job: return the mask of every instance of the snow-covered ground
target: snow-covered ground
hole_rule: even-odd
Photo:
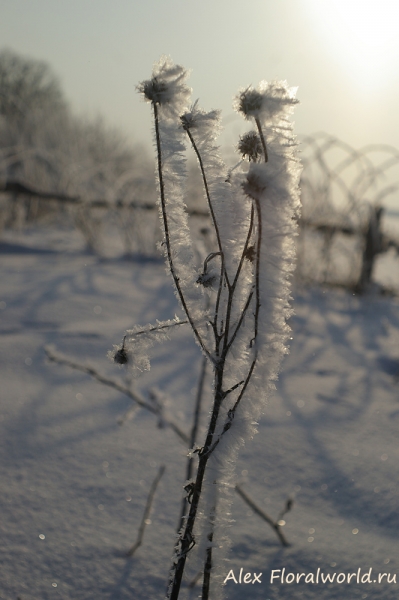
[[[162,261],[133,262],[116,257],[105,260],[86,252],[77,232],[44,230],[3,235],[0,245],[0,394],[0,504],[0,600],[143,600],[163,598],[178,516],[187,449],[169,427],[159,428],[155,417],[141,409],[121,426],[117,422],[133,404],[127,397],[68,367],[46,362],[44,347],[49,344],[77,361],[90,364],[108,376],[123,379],[123,371],[108,361],[106,354],[130,326],[173,317],[178,307]],[[250,510],[237,494],[233,507],[232,548],[225,574],[263,573],[255,583],[235,583],[232,575],[226,585],[227,600],[288,599],[398,599],[399,590],[399,298],[357,297],[341,291],[295,288],[294,297],[293,339],[290,354],[284,363],[277,391],[259,425],[259,434],[247,444],[239,459],[237,480],[258,505],[275,519],[289,496],[294,498],[294,507],[285,517],[284,532],[291,545],[283,549],[271,528]],[[136,382],[143,393],[155,386],[169,396],[168,414],[189,430],[201,357],[189,331],[181,331],[170,341],[155,349],[151,371]],[[124,555],[135,540],[151,484],[161,464],[166,464],[143,543],[131,559]],[[283,583],[279,577],[285,567],[285,577],[305,573],[300,583]],[[198,598],[199,588],[189,591],[185,585],[181,598]],[[336,577],[333,583],[322,583],[322,574]],[[196,573],[189,569],[187,580]]]

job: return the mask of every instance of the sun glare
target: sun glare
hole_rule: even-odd
[[[323,0],[306,0],[306,5],[317,30],[332,55],[354,80],[356,84],[370,91],[374,88],[389,85],[393,79],[398,77],[399,47],[398,25],[399,21],[399,2],[395,0],[381,0],[377,1],[363,0],[334,0],[330,2]]]

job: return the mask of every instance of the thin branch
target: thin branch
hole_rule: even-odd
[[[176,288],[179,297],[183,308],[185,312],[195,335],[202,349],[213,363],[214,362],[213,358],[204,343],[198,331],[189,311],[183,292],[180,285],[180,281],[175,270],[172,255],[169,231],[169,226],[166,208],[165,191],[164,183],[163,179],[162,160],[161,143],[159,127],[159,121],[157,104],[153,102],[155,128],[157,151],[159,184],[160,190],[161,209],[164,228],[166,249],[170,269]]]
[[[248,495],[242,488],[238,483],[235,488],[237,492],[241,497],[255,513],[259,516],[270,525],[277,535],[281,543],[284,547],[288,547],[290,545],[287,541],[281,530],[281,526],[265,513]],[[285,514],[286,510],[283,514]]]
[[[228,415],[224,426],[222,431],[219,435],[217,439],[213,443],[208,450],[206,454],[208,458],[213,452],[221,440],[224,434],[230,429],[235,415],[235,411],[237,407],[238,403],[237,401],[233,408],[228,411]],[[243,380],[236,384],[231,388],[225,392],[223,392],[223,399],[230,393],[246,382]]]
[[[245,380],[241,380],[241,381],[232,386],[230,389],[224,392],[224,397],[225,397],[236,389],[245,382],[243,381]]]
[[[213,538],[214,530],[213,532],[214,524],[213,521],[211,524],[212,528],[207,537],[208,537],[209,545],[206,550],[206,557],[204,567],[203,578],[202,593],[201,600],[209,600],[210,584],[210,580],[212,568],[212,553],[213,545],[212,547]]]
[[[233,283],[229,288],[229,293],[226,311],[226,324],[224,332],[225,336],[223,347],[223,355],[225,358],[231,345],[232,341],[228,342],[231,314],[234,294],[241,270],[252,232],[254,217],[254,208],[252,203],[251,211],[250,224],[240,261]],[[235,331],[232,337],[234,339],[243,321],[244,317],[252,296],[252,291],[244,308]],[[258,264],[259,257],[257,254],[257,270],[259,269]],[[258,227],[258,240],[260,231]]]
[[[190,448],[194,448],[197,437],[199,427],[204,386],[206,376],[207,360],[204,355],[202,362],[200,374],[198,382],[193,421],[190,437]],[[186,468],[186,480],[188,483],[184,489],[187,491],[187,495],[182,498],[181,509],[178,530],[178,536],[181,540],[181,532],[185,529],[186,521],[186,515],[188,507],[192,500],[192,496],[194,495],[194,484],[191,480],[193,475],[193,456],[191,453],[187,459]],[[206,311],[209,308],[210,298],[208,297],[206,301]],[[169,581],[170,585],[172,582],[172,576]]]
[[[204,185],[207,200],[212,219],[215,229],[219,251],[222,258],[223,270],[224,272],[224,256],[218,224],[216,218],[212,204],[210,196],[208,184],[204,167],[201,155],[196,144],[191,132],[188,128],[184,127],[185,130],[190,140],[199,163]]]
[[[254,208],[252,203],[251,210],[250,224],[240,261],[234,280],[229,290],[228,302],[226,312],[226,322],[229,326],[234,293],[242,267],[248,247],[253,228],[254,212]],[[228,331],[229,327],[226,327],[224,334],[226,336],[223,351],[223,355],[226,356],[240,328],[253,294],[252,290],[242,312],[236,328],[230,341],[228,343]]]
[[[225,424],[221,433],[215,441],[210,443],[207,449],[203,448],[203,454],[208,459],[215,449],[223,436],[231,427],[235,414],[237,408],[245,392],[253,373],[257,360],[258,351],[255,347],[255,354],[245,381],[240,382],[243,386],[237,399],[233,407],[229,410]],[[253,291],[251,291],[241,315],[235,331],[229,343],[227,344],[230,317],[232,306],[232,301],[234,290],[233,285],[229,290],[229,297],[226,315],[226,321],[224,346],[222,355],[221,368],[222,373],[221,380],[223,379],[223,368],[227,353],[236,336],[243,321],[244,317],[253,295]],[[258,229],[257,254],[256,277],[257,300],[255,318],[255,330],[254,339],[256,339],[258,318],[260,304],[259,299],[259,270],[261,225]],[[254,212],[252,207],[251,216],[251,222],[253,217]],[[260,222],[260,209],[259,205],[258,218]],[[225,398],[226,394],[222,392],[222,400]],[[249,236],[247,236],[247,241],[249,240]]]
[[[147,410],[153,414],[159,417],[159,409],[145,400],[139,393],[126,387],[119,382],[101,375],[95,368],[77,363],[57,353],[54,353],[49,347],[45,347],[45,352],[49,360],[56,363],[65,365],[71,368],[87,374],[104,385],[112,388],[124,394],[139,405],[138,406]],[[180,429],[178,425],[166,417],[162,416],[163,420],[178,436],[185,444],[188,444],[189,439],[186,433]]]
[[[206,456],[209,457],[213,452],[219,443],[226,432],[231,428],[235,415],[236,410],[244,394],[253,372],[256,363],[257,357],[257,351],[255,357],[252,363],[246,379],[247,380],[239,382],[233,389],[244,383],[244,385],[233,407],[228,411],[226,420],[222,431],[218,437],[212,445],[207,449]],[[224,400],[224,396],[228,394],[226,393],[222,396]]]
[[[255,320],[255,330],[254,341],[256,341],[258,330],[258,325],[260,305],[260,292],[259,283],[260,261],[260,250],[262,239],[262,226],[261,211],[259,199],[254,199],[255,201],[257,213],[258,229],[256,253],[256,297]],[[266,164],[268,161],[268,156],[265,139],[263,133],[261,124],[259,118],[255,116],[255,120],[261,140],[264,152],[264,157]]]
[[[217,332],[217,325],[219,310],[221,296],[222,292],[223,282],[224,278],[229,289],[230,285],[225,265],[225,259],[218,225],[214,211],[211,199],[206,175],[201,155],[189,128],[184,128],[190,140],[199,163],[203,181],[206,196],[216,234],[219,251],[221,258],[221,264],[219,282],[215,307],[215,316],[214,320],[215,324],[215,332]],[[218,332],[215,336],[216,350],[216,354],[218,354],[220,338]]]
[[[199,427],[201,408],[205,379],[206,375],[207,363],[206,357],[203,357],[197,391],[194,413],[194,417],[190,437],[190,448],[193,448],[196,441]],[[191,479],[191,471],[192,470],[188,471],[188,475],[187,479]],[[191,465],[192,461],[190,460],[189,464]]]
[[[217,256],[220,256],[220,252],[211,252],[206,258],[204,262],[204,266],[203,268],[205,274],[207,271],[208,264],[211,260]]]
[[[260,274],[260,250],[262,238],[262,230],[261,211],[260,204],[259,200],[255,200],[256,207],[257,213],[258,227],[258,231],[256,253],[256,272],[255,279],[256,297],[255,320],[255,328],[254,339],[255,341],[257,336],[258,330],[258,326],[260,303],[260,288],[259,284]]]
[[[201,408],[207,364],[207,360],[205,356],[203,356],[199,380],[198,383],[194,414],[193,423],[190,435],[190,449],[194,447],[197,437],[199,425]],[[186,510],[187,510],[188,496],[184,496],[182,502],[178,530],[179,531],[184,527]],[[193,456],[191,455],[187,458],[186,473],[186,481],[190,481],[193,475]]]
[[[252,362],[247,376],[242,389],[232,409],[230,410],[233,412],[233,416],[245,392],[250,380],[257,361],[257,352],[256,350],[255,355],[255,356]]]
[[[152,327],[148,329],[143,329],[138,331],[128,330],[127,329],[127,334],[129,334],[131,338],[140,335],[145,335],[145,334],[173,327],[184,324],[188,324],[190,322],[187,320],[178,320],[171,323],[161,325],[157,325]]]
[[[223,398],[222,386],[223,382],[223,373],[224,361],[220,366],[220,368],[215,370],[215,382],[214,403],[207,433],[205,445],[199,454],[199,463],[195,483],[193,487],[192,499],[185,529],[179,540],[175,557],[172,566],[167,597],[171,600],[177,600],[179,596],[180,587],[187,557],[195,542],[193,531],[198,509],[207,463],[209,458],[208,451],[211,446]]]
[[[276,531],[275,526],[280,527],[278,523],[286,513],[292,509],[293,501],[290,497],[286,502],[285,506],[279,514],[278,518],[276,523],[261,509],[256,505],[252,499],[243,491],[241,487],[237,484],[235,489],[239,494],[242,498],[250,507],[254,509],[256,508],[255,512],[270,525],[271,525],[274,531]],[[189,589],[193,589],[197,584],[199,580],[203,574],[203,570],[199,570],[189,583],[188,586]],[[285,539],[280,528],[277,534],[283,546],[287,547],[290,545]],[[286,543],[284,544],[280,536],[283,537]]]
[[[255,117],[255,120],[258,130],[261,141],[264,154],[265,162],[268,162],[268,154],[265,140],[260,121],[258,117]]]
[[[161,465],[158,473],[153,482],[149,492],[144,512],[140,526],[138,532],[137,539],[135,543],[129,550],[126,554],[127,557],[132,557],[137,549],[142,545],[145,529],[148,524],[150,514],[155,495],[156,490],[160,480],[165,472],[165,465]]]
[[[248,308],[250,303],[253,296],[253,290],[251,290],[251,292],[248,297],[247,301],[243,309],[236,327],[234,332],[229,342],[226,347],[226,353],[227,353],[233,343],[236,336],[241,326]]]
[[[294,501],[293,498],[288,498],[284,507],[280,512],[277,519],[277,524],[283,517],[284,515],[290,511],[291,511]]]
[[[248,248],[249,243],[251,235],[252,235],[254,218],[254,207],[252,202],[251,209],[250,224],[247,235],[243,250],[234,280],[232,284],[232,289],[234,290],[236,286],[239,277],[244,261]]]

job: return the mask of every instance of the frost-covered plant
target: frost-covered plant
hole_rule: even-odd
[[[198,469],[194,479],[186,483],[188,513],[179,535],[170,576],[167,598],[177,600],[188,555],[196,544],[202,554],[203,568],[202,600],[209,599],[212,575],[212,598],[222,597],[222,562],[228,548],[229,509],[233,493],[232,481],[237,451],[256,431],[256,422],[274,386],[290,333],[287,321],[290,315],[290,279],[295,263],[294,241],[300,204],[298,187],[300,167],[295,151],[295,141],[288,117],[296,103],[295,90],[283,82],[261,83],[257,89],[249,87],[240,91],[235,102],[236,109],[256,127],[240,139],[238,148],[243,160],[230,172],[221,160],[215,140],[220,128],[219,111],[204,112],[195,103],[189,106],[191,90],[186,85],[187,71],[164,57],[154,68],[152,78],[137,86],[152,107],[154,117],[160,216],[164,233],[163,247],[178,298],[198,344],[212,366],[214,375],[213,402],[205,441],[190,451],[198,456]],[[186,172],[185,151],[188,142],[197,158],[216,239],[216,247],[203,261],[201,267],[195,264],[186,208],[184,202],[184,184]],[[176,319],[127,332],[122,347],[114,349],[116,359],[139,370],[149,368],[148,360],[140,358],[141,341],[145,350],[184,322]]]

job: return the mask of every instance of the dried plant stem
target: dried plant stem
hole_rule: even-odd
[[[224,355],[215,371],[215,398],[205,444],[199,453],[199,461],[196,479],[193,489],[192,499],[185,529],[180,541],[181,545],[177,556],[178,558],[177,562],[173,564],[170,585],[170,600],[177,600],[178,598],[187,555],[192,548],[194,539],[193,530],[197,514],[207,463],[219,440],[213,443],[216,426],[222,402],[226,396],[226,392],[222,390],[223,384],[224,365],[226,358]],[[256,357],[251,365],[247,378],[244,384],[246,387],[252,375],[256,360]],[[234,412],[243,394],[243,390],[234,406]],[[223,433],[231,427],[225,425]],[[208,553],[211,561],[211,554]],[[233,416],[230,421],[230,426],[232,420]]]
[[[222,435],[230,429],[237,407],[247,387],[253,373],[257,358],[257,352],[256,348],[246,379],[234,388],[243,383],[243,387],[233,407],[228,413],[228,417],[221,435],[214,441],[214,436],[221,405],[227,394],[223,389],[224,368],[227,356],[231,346],[229,342],[229,333],[234,294],[253,228],[254,210],[252,205],[250,225],[242,255],[233,284],[230,284],[226,278],[228,289],[228,298],[222,332],[218,338],[216,318],[214,322],[216,353],[219,359],[215,369],[215,390],[214,403],[205,444],[199,453],[199,461],[196,479],[192,492],[192,500],[185,528],[180,540],[180,547],[171,572],[169,600],[178,600],[186,559],[195,542],[193,532],[208,459],[218,444]],[[258,202],[256,209],[258,222],[256,246],[256,261],[255,288],[256,298],[254,332],[254,340],[257,336],[258,318],[260,305],[259,298],[259,269],[262,229],[260,221],[260,207]],[[209,596],[211,567],[212,563],[212,548],[210,545],[207,551],[203,583],[202,600],[207,600]],[[232,337],[235,338],[240,327],[252,298],[252,291],[248,298]],[[223,346],[219,357],[219,342],[223,336]],[[222,284],[222,276],[221,278],[219,292]]]
[[[254,211],[252,206],[250,224],[240,262],[238,266],[233,285],[229,281],[225,270],[224,255],[218,226],[213,209],[207,180],[201,155],[190,132],[186,130],[199,162],[209,207],[216,232],[221,260],[221,269],[213,325],[215,336],[215,354],[218,358],[217,364],[213,361],[215,365],[215,394],[213,407],[205,444],[199,453],[199,463],[195,482],[192,491],[190,508],[184,530],[180,538],[177,556],[172,568],[169,589],[169,600],[177,600],[179,593],[187,555],[195,542],[193,533],[207,462],[218,442],[214,443],[214,436],[221,405],[227,393],[223,391],[223,377],[226,358],[231,346],[229,342],[229,332],[233,303],[234,294],[253,229]],[[171,273],[184,309],[196,336],[202,348],[206,350],[188,311],[183,292],[179,284],[179,279],[174,269],[170,244],[170,239],[163,180],[161,146],[157,105],[153,103],[155,125],[161,205],[167,252]],[[224,281],[228,288],[228,298],[225,316],[220,325],[221,329],[219,335],[218,328],[218,312]],[[211,549],[209,549],[207,563],[209,568],[205,569],[203,598],[208,597],[210,578]],[[251,293],[243,310],[233,335],[235,337],[242,323],[252,297]],[[257,317],[259,310],[259,276],[255,284],[257,292],[257,305],[255,321],[255,339],[257,332]],[[245,390],[252,375],[256,360],[256,353],[245,382],[241,382],[234,388],[243,383]],[[259,275],[259,260],[261,228],[258,224],[257,262],[256,267]],[[236,408],[243,395],[243,391],[234,406],[234,410],[229,424],[225,426],[224,432],[229,429]],[[220,342],[223,338],[223,345],[220,354]],[[207,357],[211,355],[206,351]],[[260,219],[260,211],[257,218]]]
[[[260,268],[260,251],[262,239],[262,226],[261,209],[259,199],[254,198],[256,208],[258,232],[257,233],[256,256],[255,289],[256,298],[255,319],[255,330],[254,341],[256,341],[258,330],[260,303],[260,288],[259,284]],[[264,137],[262,127],[259,119],[257,116],[255,120],[264,151],[264,161],[268,163],[268,156],[265,138]]]
[[[226,347],[226,351],[227,353],[233,343],[240,328],[243,322],[244,318],[253,296],[253,290],[251,290],[245,305],[242,311],[239,319],[233,334]]]
[[[257,126],[259,135],[261,140],[262,146],[263,149],[265,162],[268,162],[268,154],[265,139],[260,121],[258,117],[255,117],[255,121]]]
[[[250,224],[243,250],[241,257],[233,283],[229,286],[228,297],[226,312],[224,335],[223,349],[222,356],[224,361],[233,341],[236,336],[241,325],[250,302],[252,298],[252,290],[250,294],[239,319],[231,340],[229,338],[230,321],[233,304],[234,295],[245,256],[248,246],[250,238],[252,234],[254,217],[254,210],[252,205],[251,210]],[[261,227],[258,227],[257,238],[257,275],[255,285],[256,290],[259,290],[259,253],[261,234]],[[254,338],[256,338],[257,332],[257,316],[259,311],[258,307],[259,303],[259,291],[257,297],[255,324],[255,331]]]
[[[270,142],[276,144],[277,170],[270,170],[263,165],[249,165],[246,182],[221,176],[222,165],[212,141],[218,119],[216,112],[196,111],[196,102],[190,112],[178,117],[186,105],[191,92],[184,82],[188,72],[168,59],[163,59],[154,67],[152,79],[141,82],[138,89],[153,106],[160,201],[160,215],[163,222],[165,253],[178,296],[197,341],[214,368],[213,403],[204,444],[199,450],[196,476],[191,480],[193,461],[187,464],[188,482],[180,520],[181,525],[170,574],[167,596],[168,600],[178,600],[187,557],[195,545],[194,529],[204,485],[220,485],[219,474],[224,474],[229,448],[218,444],[231,427],[238,407],[248,389],[263,349],[259,341],[267,342],[268,327],[272,328],[273,338],[281,336],[281,344],[276,345],[276,356],[272,358],[270,367],[261,372],[248,407],[243,407],[242,421],[254,423],[265,395],[262,388],[276,372],[284,350],[285,331],[282,322],[274,323],[274,312],[281,304],[275,294],[287,294],[288,290],[281,291],[279,286],[287,270],[285,264],[289,248],[276,263],[276,268],[281,268],[282,276],[271,277],[270,314],[262,318],[261,303],[269,304],[269,300],[264,300],[260,265],[264,245],[262,223],[261,205],[269,188],[281,190],[281,197],[288,202],[279,220],[270,215],[271,225],[277,229],[276,236],[290,235],[292,228],[289,211],[299,203],[294,187],[297,171],[280,168],[284,160],[294,158],[284,135],[292,130],[286,118],[296,101],[292,90],[283,81],[260,85],[259,91],[250,87],[237,97],[237,108],[247,118],[254,118],[259,134],[251,132],[245,142],[252,152],[244,152],[257,163],[263,153],[264,162],[268,163],[268,151],[262,127],[274,127]],[[208,263],[220,255],[219,283],[212,298],[212,313],[200,322],[190,301],[189,280],[194,284],[195,267],[190,265],[191,275],[185,270],[187,221],[179,193],[174,203],[172,194],[180,181],[181,127],[186,132],[198,161],[210,215],[217,239],[217,248],[206,257],[203,272],[195,282],[211,289],[215,278],[213,271],[208,272]],[[216,501],[207,509],[205,565],[203,571],[202,600],[209,600],[213,565],[213,548],[219,524]],[[205,477],[208,461],[217,447],[220,460],[208,482]],[[236,206],[238,214],[232,220],[223,218],[222,210],[232,211]],[[273,525],[280,539],[284,539],[275,522],[267,516],[266,520]],[[205,361],[198,391],[200,397],[205,376]],[[192,427],[191,438],[194,445],[196,434],[196,425]],[[161,138],[161,132],[167,136],[169,130],[171,137],[169,142]],[[260,329],[264,325],[266,336],[260,337]],[[238,448],[240,441],[233,438],[233,447]],[[165,121],[160,119],[165,104]],[[198,419],[199,408],[195,412],[194,422]],[[184,284],[179,278],[185,274]],[[255,403],[259,394],[259,407]],[[228,478],[234,473],[231,467]]]
[[[290,545],[283,534],[280,525],[270,517],[258,506],[255,503],[242,488],[238,483],[235,488],[237,492],[241,497],[255,513],[259,516],[270,525],[275,532],[279,539],[281,543],[284,547],[288,547]]]
[[[260,288],[259,284],[260,270],[260,250],[262,238],[262,229],[261,210],[259,200],[255,200],[257,216],[258,233],[257,237],[256,258],[255,291],[256,297],[255,320],[255,331],[254,340],[256,341],[258,330],[259,315],[260,305]]]
[[[210,211],[213,224],[215,229],[219,251],[221,258],[221,264],[219,282],[215,310],[214,322],[215,326],[214,330],[216,335],[216,345],[218,348],[217,329],[217,323],[221,296],[224,278],[229,288],[229,282],[225,266],[225,259],[220,234],[219,228],[214,211],[209,191],[209,188],[205,171],[202,158],[191,132],[188,128],[184,128],[190,140],[199,163],[208,205]]]
[[[165,465],[161,465],[160,469],[151,486],[148,496],[144,512],[141,523],[139,528],[138,533],[137,539],[135,543],[129,550],[126,554],[126,556],[131,557],[133,556],[135,552],[142,544],[143,539],[145,530],[152,507],[157,487],[165,471]]]
[[[248,249],[251,236],[253,231],[254,217],[254,208],[252,203],[251,207],[250,224],[245,242],[240,260],[234,280],[232,285],[233,292],[237,284],[238,280],[245,258]]]
[[[216,234],[219,251],[221,255],[223,268],[222,270],[224,273],[224,254],[222,245],[221,240],[219,228],[214,211],[210,196],[208,183],[204,167],[202,158],[195,141],[189,128],[184,128],[190,140],[199,163],[208,205],[210,211]]]
[[[181,545],[177,557],[177,562],[173,563],[170,585],[170,592],[169,596],[170,600],[177,600],[179,595],[180,588],[188,552],[192,549],[194,540],[193,531],[198,509],[205,472],[211,449],[217,421],[224,396],[222,389],[223,375],[223,364],[219,368],[215,370],[215,398],[205,444],[199,454],[199,461],[196,479],[193,490],[192,499],[184,533],[180,541]]]
[[[77,363],[55,352],[47,346],[45,350],[47,357],[50,361],[68,366],[73,369],[89,375],[99,382],[120,392],[127,396],[132,400],[140,407],[145,409],[157,416],[159,416],[159,409],[145,400],[138,392],[134,391],[118,382],[101,375],[95,368]],[[178,425],[168,418],[162,417],[164,421],[186,445],[189,441],[189,437],[187,435]]]
[[[233,291],[230,285],[229,290],[229,297],[226,314],[223,349],[218,363],[215,369],[215,395],[213,408],[205,444],[199,454],[199,461],[196,479],[193,489],[192,500],[185,529],[180,541],[181,545],[177,557],[177,562],[173,564],[170,585],[170,600],[177,600],[178,598],[187,555],[192,548],[194,540],[193,533],[207,463],[210,456],[218,444],[221,436],[214,442],[214,436],[221,405],[227,393],[223,391],[223,380],[226,357],[230,347],[228,340],[229,325],[233,301]],[[222,435],[230,429],[236,409],[246,389],[254,370],[257,358],[257,352],[255,349],[255,355],[250,368],[242,389],[233,407],[229,412],[228,420],[223,429]],[[205,568],[202,599],[207,600],[209,592],[212,557],[211,545],[207,551],[207,555]],[[259,253],[261,229],[258,226],[257,257],[258,276],[255,285],[259,290]],[[257,318],[259,311],[259,293],[257,297],[255,324],[255,339],[257,332]],[[245,309],[247,309],[249,302],[247,302]]]
[[[251,211],[250,224],[242,253],[235,277],[229,289],[229,293],[226,314],[227,314],[226,323],[229,324],[230,320],[230,313],[231,313],[234,294],[242,268],[253,230],[254,214],[254,208],[252,204]],[[243,309],[234,332],[230,340],[228,340],[228,328],[227,325],[224,334],[224,353],[226,356],[243,322],[247,310],[252,298],[253,292],[252,290]]]
[[[173,327],[185,324],[187,324],[190,322],[187,320],[179,320],[181,321],[176,320],[175,322],[170,323],[161,325],[157,325],[152,327],[148,329],[143,329],[138,331],[134,331],[130,336],[135,337],[141,335],[146,335],[155,331],[159,331]]]
[[[196,441],[199,427],[201,409],[203,394],[207,365],[207,361],[206,357],[203,357],[201,366],[201,370],[198,384],[195,407],[193,423],[190,436],[190,448],[193,448]],[[188,478],[191,478],[191,471]],[[191,460],[189,464],[192,464]]]
[[[166,206],[165,191],[162,166],[162,153],[159,126],[158,108],[156,102],[152,103],[154,113],[155,133],[156,137],[157,155],[158,172],[160,192],[161,208],[165,237],[165,243],[170,270],[173,278],[178,295],[185,313],[193,330],[194,334],[202,349],[211,361],[214,362],[212,357],[205,345],[202,338],[199,333],[190,313],[181,287],[179,278],[176,272],[172,256],[169,228]]]
[[[259,202],[256,200],[258,223],[258,227],[256,245],[256,258],[255,285],[254,283],[256,297],[254,331],[254,338],[251,340],[250,347],[256,339],[258,330],[258,324],[260,304],[259,295],[260,248],[262,236],[261,215]],[[210,451],[214,450],[222,437],[230,428],[234,418],[236,410],[246,390],[252,376],[257,361],[258,351],[255,346],[254,356],[245,381],[241,382],[243,386],[236,401],[233,406],[228,412],[227,418],[223,429],[219,437],[214,443]],[[226,325],[224,344],[223,360],[225,360],[228,352],[234,340],[243,321],[253,295],[253,290],[252,290],[242,311],[238,323],[230,341],[228,341],[228,329]],[[229,316],[232,306],[232,296],[239,276],[236,276],[231,290],[227,310]],[[252,204],[251,213],[251,222],[245,246],[247,247],[252,229],[254,214],[254,209]],[[226,322],[229,322],[229,318],[226,318]],[[245,247],[243,255],[246,250]],[[241,261],[239,268],[241,268]]]
[[[199,425],[202,400],[207,364],[207,358],[203,355],[200,374],[197,391],[194,413],[193,423],[190,435],[190,448],[192,449],[196,442]],[[178,529],[179,532],[184,527],[185,521],[185,516],[188,504],[188,499],[186,495],[182,500],[182,503]],[[187,460],[186,471],[186,480],[190,481],[193,475],[193,456],[189,456]]]
[[[204,567],[203,582],[202,589],[202,593],[201,600],[209,600],[210,585],[210,581],[212,568],[212,551],[213,533],[214,533],[213,529],[214,525],[213,521],[214,519],[212,518],[211,526],[212,528],[207,537],[209,544],[206,550],[206,555]]]

